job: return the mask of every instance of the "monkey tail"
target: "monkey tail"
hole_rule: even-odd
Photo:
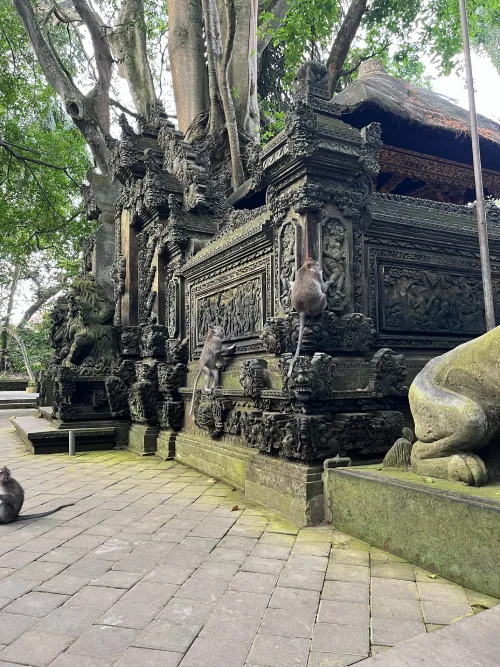
[[[70,504],[65,504],[58,507],[52,510],[45,512],[33,514],[28,514],[18,515],[18,520],[36,519],[45,517],[53,514],[65,508],[70,507],[75,505],[75,503],[68,503]]]
[[[290,361],[288,373],[288,377],[291,377],[293,370],[294,365],[296,361],[300,354],[303,337],[304,329],[306,321],[306,313],[304,312],[299,313],[300,318],[299,331],[299,335],[295,355],[291,361]]]
[[[197,374],[193,388],[192,399],[190,408],[189,415],[192,415],[194,405],[195,395],[197,384],[199,379],[201,375],[201,369],[200,369]]]

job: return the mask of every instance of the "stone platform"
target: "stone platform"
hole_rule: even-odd
[[[301,530],[282,521],[274,514],[247,502],[239,491],[176,462],[119,451],[80,453],[71,459],[61,453],[39,458],[29,454],[7,419],[0,416],[0,462],[9,466],[26,490],[25,512],[43,511],[71,501],[76,504],[46,518],[0,526],[0,666],[47,667],[326,667],[355,664],[370,656],[384,659],[426,638],[437,652],[452,645],[453,620],[466,616],[456,627],[462,638],[470,623],[475,635],[467,634],[470,650],[480,657],[497,648],[498,642],[481,652],[476,648],[499,613],[481,611],[499,602],[447,581],[326,525]],[[439,663],[426,653],[426,665],[490,666],[490,662],[461,662],[463,639],[451,659]],[[447,631],[449,641],[432,640]],[[391,665],[423,664],[401,660]]]
[[[485,487],[475,488],[435,478],[426,478],[406,472],[382,469],[377,465],[357,468],[325,470],[324,474],[325,492],[333,524],[339,529],[439,574],[457,583],[489,595],[500,596],[500,570],[498,566],[498,555],[500,551],[500,483],[496,482]]]
[[[37,393],[31,393],[24,391],[0,391],[0,410],[10,410],[30,408],[35,408],[38,395]]]
[[[32,454],[47,454],[68,452],[69,442],[69,429],[59,427],[48,420],[35,416],[25,416],[12,418],[12,423],[21,439]],[[93,428],[74,425],[76,450],[81,451],[108,450],[115,448],[116,434],[116,429],[111,425]]]

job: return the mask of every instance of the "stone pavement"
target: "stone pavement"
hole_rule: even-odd
[[[64,455],[34,456],[27,454],[6,418],[0,420],[0,465],[8,465],[27,491],[24,511],[42,511],[68,501],[77,504],[48,518],[0,526],[0,667],[161,667],[329,667],[353,664],[416,636],[442,628],[454,620],[480,611],[498,602],[462,588],[326,526],[296,530],[265,509],[248,506],[233,488],[172,461],[136,457],[124,451],[82,454],[70,459]]]

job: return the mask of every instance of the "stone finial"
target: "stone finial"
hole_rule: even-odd
[[[361,63],[359,67],[358,78],[360,79],[365,78],[372,75],[381,74],[388,74],[382,63],[379,59],[371,59]]]

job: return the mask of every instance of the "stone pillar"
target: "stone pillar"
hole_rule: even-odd
[[[138,326],[138,247],[135,229],[130,224],[130,212],[124,208],[121,217],[121,231],[122,253],[126,263],[125,290],[121,302],[121,321],[123,326]]]

